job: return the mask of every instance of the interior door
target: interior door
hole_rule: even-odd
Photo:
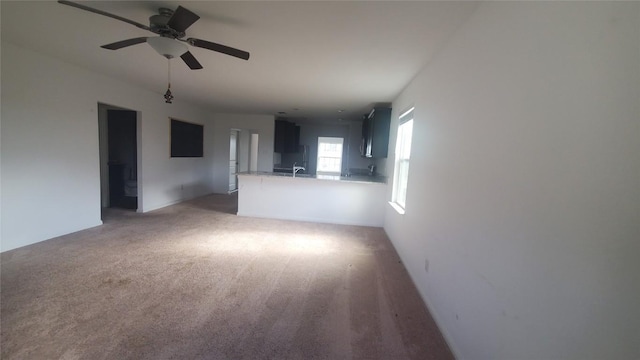
[[[238,168],[238,130],[231,130],[230,135],[230,147],[229,170],[229,192],[233,192],[237,190],[237,175],[236,175]]]

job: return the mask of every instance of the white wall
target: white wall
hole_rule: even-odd
[[[266,171],[271,172],[273,169],[274,124],[275,117],[272,115],[253,115],[231,114],[214,114],[214,128],[212,136],[214,149],[213,166],[216,170],[213,174],[213,192],[218,193],[227,193],[229,188],[229,153],[230,129],[236,129],[246,130],[252,133],[259,135],[258,154],[258,171]]]
[[[406,215],[401,216],[388,206],[385,228],[459,359],[640,359],[640,130],[640,3],[634,2],[485,2],[439,54],[393,102],[392,137],[394,141],[398,114],[409,106],[416,105]]]
[[[2,46],[2,127],[1,132],[2,190],[1,209],[2,217],[1,246],[4,251],[100,224],[100,186],[97,106],[99,102],[139,111],[141,115],[141,156],[138,179],[145,191],[141,209],[147,211],[212,191],[213,165],[213,145],[213,122],[207,110],[175,100],[174,104],[165,104],[160,93],[149,92],[3,41]],[[205,155],[202,159],[169,158],[169,116],[205,125]]]

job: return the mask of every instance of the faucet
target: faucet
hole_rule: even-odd
[[[306,171],[305,167],[300,166],[296,166],[296,165],[295,161],[293,165],[293,170],[292,175],[293,173],[293,177],[295,177],[296,173],[301,170],[304,171]]]

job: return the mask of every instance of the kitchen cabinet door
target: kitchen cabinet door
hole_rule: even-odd
[[[285,153],[286,137],[286,130],[288,122],[281,120],[275,120],[274,141],[274,152],[279,153]]]
[[[274,152],[281,153],[294,153],[298,152],[299,146],[300,127],[291,122],[284,120],[275,120],[274,143]]]
[[[388,150],[390,123],[391,108],[376,107],[369,114],[364,116],[362,129],[361,156],[369,158],[386,158],[388,154]]]

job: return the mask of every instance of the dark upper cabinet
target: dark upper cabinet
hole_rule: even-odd
[[[362,135],[360,148],[361,152],[361,156],[369,158],[386,158],[388,154],[388,149],[391,113],[391,108],[376,107],[368,114],[363,116]]]
[[[292,152],[299,152],[300,144],[300,126],[297,126],[296,124],[294,131],[294,139],[293,143]]]
[[[281,153],[294,153],[298,151],[299,145],[300,131],[300,127],[291,122],[284,120],[275,120],[274,145],[274,152]]]
[[[360,155],[367,158],[367,154],[371,154],[371,144],[370,123],[369,118],[366,113],[363,117],[362,128],[362,132],[360,148]]]
[[[274,152],[280,153],[284,153],[285,146],[286,130],[287,122],[282,120],[275,120],[274,141]]]

